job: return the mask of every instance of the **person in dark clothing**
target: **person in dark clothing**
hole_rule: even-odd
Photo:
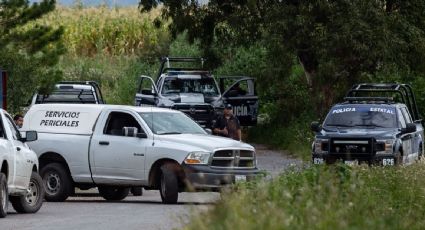
[[[219,117],[213,127],[213,133],[217,135],[231,138],[235,140],[241,141],[241,130],[239,121],[236,116],[233,115],[232,106],[229,104],[227,104],[223,112],[223,115]]]

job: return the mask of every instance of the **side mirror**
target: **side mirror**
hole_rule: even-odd
[[[138,128],[134,127],[123,127],[122,132],[123,132],[123,136],[131,137],[146,138],[147,138],[147,134],[145,133],[138,133]]]
[[[313,132],[320,132],[322,129],[320,123],[316,121],[312,122],[310,127]]]
[[[208,128],[203,129],[210,135],[212,135],[212,130]]]
[[[411,133],[416,132],[417,128],[416,129],[416,124],[414,123],[408,123],[407,125],[406,123],[406,128],[404,128],[401,130],[402,134]]]
[[[25,134],[25,138],[22,138],[21,141],[23,142],[27,142],[36,141],[38,139],[38,135],[36,131],[26,131]]]

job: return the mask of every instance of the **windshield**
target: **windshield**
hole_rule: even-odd
[[[393,128],[397,127],[396,118],[396,109],[391,107],[375,106],[339,106],[331,109],[325,121],[325,126],[336,126],[343,127],[366,126],[388,128]]]
[[[195,122],[192,119],[181,113],[167,112],[149,112],[145,113],[139,113],[142,118],[147,124],[153,133],[161,135],[174,134],[206,134],[202,127],[201,127]]]
[[[215,83],[214,79],[211,77],[198,77],[194,78],[192,77],[185,78],[171,77],[167,77],[164,81],[161,94],[166,95],[184,93],[201,93],[208,96],[219,96],[218,90]]]

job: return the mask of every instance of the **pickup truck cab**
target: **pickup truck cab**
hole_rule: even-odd
[[[82,189],[97,187],[101,195],[108,200],[120,200],[126,198],[130,187],[141,186],[147,189],[159,189],[163,203],[177,203],[178,192],[186,191],[215,190],[239,180],[251,180],[257,173],[255,150],[251,145],[225,138],[208,135],[203,128],[183,113],[175,110],[161,108],[107,105],[89,105],[44,104],[32,106],[25,117],[24,130],[37,130],[40,139],[30,144],[39,157],[41,174],[46,188],[46,199],[50,201],[63,201],[72,193],[75,187]]]
[[[27,142],[33,141],[37,139],[37,133],[33,131],[29,131],[25,133],[25,137],[22,137],[15,125],[10,115],[5,111],[0,108],[0,217],[6,217],[9,200],[17,213],[35,213],[41,208],[44,197],[44,190],[41,177],[38,174],[38,159],[35,153],[28,147]]]
[[[312,160],[314,164],[333,163],[339,160],[348,164],[355,164],[363,162],[368,164],[385,165],[392,165],[411,164],[423,156],[423,150],[424,130],[421,122],[412,89],[408,85],[396,84],[360,84],[354,86],[349,92],[344,103],[337,104],[331,108],[321,127],[317,122],[312,123],[312,130],[316,133],[313,147]],[[395,97],[399,97],[402,102],[395,101]]]
[[[203,68],[204,58],[167,57],[161,58],[161,65],[155,81],[150,77],[141,75],[139,83],[138,90],[135,97],[135,106],[154,106],[178,110],[185,113],[192,118],[203,127],[208,128],[212,127],[218,115],[222,114],[225,104],[232,104],[234,115],[238,118],[242,126],[251,126],[256,125],[257,121],[258,107],[258,97],[256,93],[254,78],[243,76],[218,77],[219,84],[217,84],[216,78],[208,71]],[[183,67],[177,63],[186,63],[188,65],[195,63],[201,63],[201,67]],[[171,63],[176,63],[177,66],[171,66]]]

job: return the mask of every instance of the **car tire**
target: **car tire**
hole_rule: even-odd
[[[0,173],[0,218],[3,218],[7,216],[8,204],[8,190],[7,179],[4,173]]]
[[[143,194],[143,188],[141,187],[132,187],[130,191],[133,195],[134,196],[142,196]]]
[[[32,172],[30,180],[27,194],[20,196],[10,196],[10,200],[13,207],[18,213],[36,213],[41,207],[43,202],[44,196],[44,190],[43,181],[40,175],[36,172]]]
[[[128,195],[130,190],[130,188],[115,187],[107,186],[99,186],[98,189],[101,196],[106,200],[113,201],[117,201],[125,199]]]
[[[178,181],[177,176],[174,169],[173,164],[166,164],[161,167],[160,189],[160,193],[162,201],[165,204],[176,204],[178,199]]]
[[[61,202],[66,200],[72,192],[73,188],[73,184],[72,179],[67,170],[62,164],[58,163],[50,163],[41,169],[41,177],[42,177],[45,190],[45,199],[48,201],[57,202]]]

